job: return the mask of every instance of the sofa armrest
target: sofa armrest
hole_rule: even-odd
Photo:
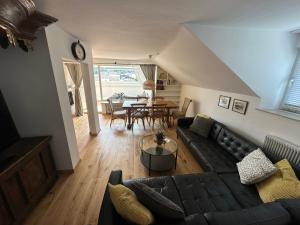
[[[187,128],[193,123],[194,117],[186,117],[182,118],[179,118],[177,121],[177,126],[183,128]]]
[[[119,216],[115,210],[110,198],[108,187],[106,185],[106,188],[103,199],[100,211],[100,213],[98,221],[98,225],[114,225],[119,223],[117,223]],[[115,185],[118,184],[122,184],[122,171],[120,170],[116,171],[112,171],[109,178],[108,183]]]

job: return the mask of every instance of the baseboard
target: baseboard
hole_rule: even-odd
[[[80,158],[78,162],[75,167],[76,168],[64,170],[57,170],[57,173],[60,174],[73,174],[75,171],[77,167],[81,161],[81,160]]]

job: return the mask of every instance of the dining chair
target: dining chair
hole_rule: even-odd
[[[173,125],[174,125],[174,121],[178,119],[179,118],[185,117],[186,115],[187,110],[189,106],[192,101],[193,100],[189,98],[185,98],[181,110],[173,111],[171,115],[173,121]]]
[[[112,124],[112,122],[116,119],[123,119],[126,127],[127,121],[127,111],[119,108],[115,108],[112,102],[112,99],[110,98],[107,99],[109,107],[109,108],[111,112],[111,117],[110,128]]]
[[[137,121],[137,124],[139,119],[142,120],[143,126],[145,131],[145,120],[148,116],[149,115],[149,111],[146,110],[146,103],[132,103],[131,106],[131,122],[132,120],[131,128],[133,133],[134,122]]]
[[[154,128],[154,124],[156,119],[158,119],[160,124],[163,126],[166,121],[167,113],[167,104],[161,103],[153,103],[151,108],[150,111],[149,117],[152,122],[152,128]]]

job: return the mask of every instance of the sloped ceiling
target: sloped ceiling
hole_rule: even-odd
[[[223,50],[215,46],[215,42],[210,42],[218,32],[201,34],[189,26],[187,31],[184,25],[191,23],[212,26],[261,29],[273,29],[287,32],[300,27],[300,0],[250,0],[147,0],[92,0],[88,1],[76,0],[63,1],[59,0],[36,0],[38,9],[59,19],[58,25],[68,32],[82,40],[89,42],[93,50],[93,57],[98,58],[125,59],[134,60],[145,60],[149,54],[154,55],[160,53],[155,60],[158,64],[173,75],[184,84],[190,84],[202,87],[250,95],[264,96],[262,89],[270,85],[272,74],[270,69],[268,74],[259,72],[265,58],[257,57],[256,63],[246,65],[239,54],[247,54],[247,51],[236,51],[234,63],[231,63],[231,56],[220,54]],[[286,81],[289,65],[284,63],[284,68],[280,68],[275,74],[277,84],[281,82],[283,87]],[[226,51],[235,50],[234,42],[231,42]],[[220,33],[217,42],[223,43],[222,37],[224,33]],[[266,98],[269,100],[274,92],[269,92]],[[267,88],[276,90],[277,85]],[[290,55],[281,62],[291,59]],[[260,81],[259,76],[268,78]],[[280,59],[276,61],[277,65],[281,63]],[[251,52],[254,56],[260,53]],[[265,61],[271,62],[272,58]],[[242,67],[237,66],[240,62]],[[255,70],[250,68],[256,66]]]
[[[204,44],[243,81],[262,99],[261,105],[266,108],[276,108],[283,94],[291,72],[292,67],[296,57],[297,52],[296,43],[298,35],[278,30],[268,29],[231,28],[230,27],[210,26],[203,25],[199,23],[186,24],[189,31],[195,35]]]
[[[287,30],[300,27],[300,15],[299,11],[300,5],[300,0],[184,0],[90,0],[86,1],[82,0],[34,0],[38,9],[59,19],[58,25],[68,32],[82,40],[89,42],[93,49],[93,56],[99,58],[135,59],[145,58],[150,54],[154,54],[161,51],[175,35],[180,25],[189,21],[200,21],[206,24],[212,24],[226,26],[280,29],[281,30]]]
[[[182,27],[178,32],[174,40],[154,59],[156,63],[176,78],[181,83],[194,85],[207,88],[249,95],[255,95],[255,93],[235,74],[198,39],[189,32],[186,28]]]

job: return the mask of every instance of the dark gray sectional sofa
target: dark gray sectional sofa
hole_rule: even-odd
[[[151,187],[181,207],[185,213],[185,219],[181,220],[171,220],[164,218],[156,217],[156,224],[189,225],[251,225],[293,225],[300,224],[300,199],[280,201],[275,203],[263,204],[254,185],[249,186],[241,184],[236,167],[236,162],[240,161],[245,155],[257,148],[257,146],[239,135],[233,132],[222,124],[216,121],[213,126],[208,139],[199,136],[193,133],[188,129],[194,118],[184,118],[178,120],[177,134],[187,146],[199,162],[206,172],[201,174],[192,174],[147,178],[123,181],[121,171],[113,171],[109,179],[109,183],[129,185],[132,182],[141,182]],[[106,190],[101,209],[99,219],[99,224],[104,225],[110,225],[129,224],[117,214],[112,205],[109,195],[108,190]],[[267,152],[269,157],[275,162],[281,160],[278,153]],[[295,156],[291,156],[290,161],[296,172],[299,178],[299,165],[293,164]]]
[[[187,118],[183,118],[178,120],[177,132],[177,136],[180,137],[189,149],[195,158],[200,164],[202,168],[206,171],[211,171],[219,173],[236,172],[237,170],[236,163],[244,158],[245,155],[254,150],[257,149],[257,146],[229,129],[224,125],[216,121],[214,123],[212,127],[208,138],[202,137],[189,130],[189,126],[192,124],[194,117],[189,117]]]

